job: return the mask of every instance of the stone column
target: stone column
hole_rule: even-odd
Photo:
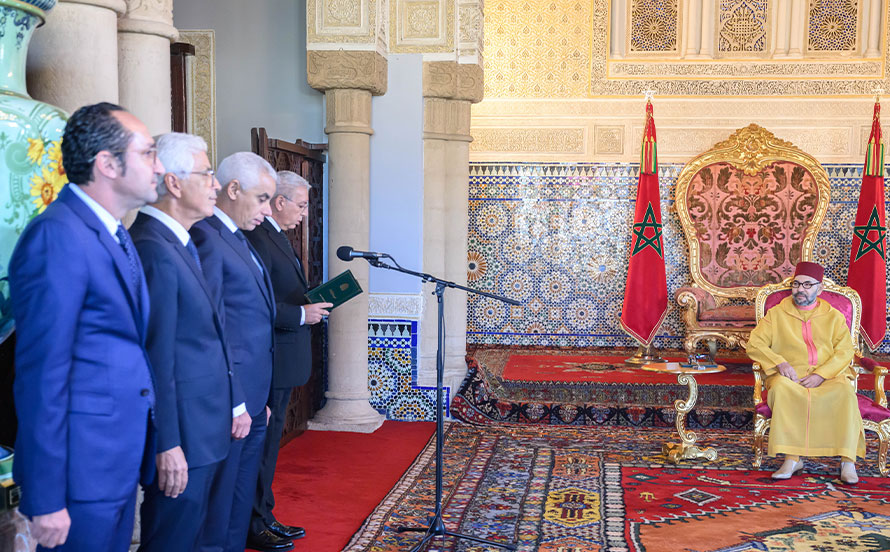
[[[335,275],[349,268],[363,289],[368,290],[369,265],[363,262],[345,262],[336,257],[336,249],[342,245],[349,245],[360,250],[367,250],[369,243],[370,136],[373,132],[371,124],[371,97],[386,92],[386,59],[374,51],[332,51],[309,51],[307,67],[309,85],[326,93],[326,131],[329,141],[328,197],[329,205],[328,214],[329,274]],[[347,431],[370,433],[379,428],[385,418],[370,406],[368,380],[368,294],[364,293],[332,311],[328,325],[328,386],[325,405],[309,423],[309,429]]]
[[[483,84],[482,68],[478,65],[449,62],[426,62],[424,66],[424,202],[423,271],[466,286],[467,276],[468,187],[470,105],[482,100]],[[466,373],[466,339],[467,293],[450,289],[445,294],[445,383],[453,388],[459,385]],[[424,311],[421,327],[419,383],[426,385],[435,383],[437,341],[437,307],[432,285],[425,285]]]
[[[117,19],[127,9],[124,0],[61,0],[49,14],[45,25],[36,31],[29,49],[27,67],[29,91],[34,98],[57,106],[70,113],[82,106],[102,101],[119,103]]]
[[[171,127],[170,43],[178,38],[178,32],[173,25],[172,0],[127,0],[127,13],[118,22],[118,62],[120,103],[144,122],[152,135],[169,132]]]

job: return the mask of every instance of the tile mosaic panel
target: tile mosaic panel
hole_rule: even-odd
[[[470,164],[468,263],[469,285],[477,289],[490,291],[522,300],[522,306],[512,307],[474,295],[468,301],[468,343],[583,347],[596,346],[633,346],[633,342],[620,328],[618,321],[624,291],[629,240],[638,176],[638,164]],[[825,265],[827,276],[845,283],[853,225],[862,175],[862,165],[823,165],[830,177],[832,198],[814,253],[815,260]],[[673,193],[682,164],[661,164],[659,168],[664,230],[665,256],[671,310],[654,343],[659,347],[681,348],[685,328],[672,297],[677,288],[690,284],[687,245],[673,207]],[[890,352],[887,340],[880,350]]]
[[[405,421],[436,421],[436,387],[417,386],[417,359],[418,321],[386,319],[369,319],[368,330],[368,343],[369,387],[371,394],[370,405],[386,415],[387,419]],[[450,415],[449,409],[450,401],[449,390],[446,386],[444,390],[444,402],[446,406],[446,417]]]

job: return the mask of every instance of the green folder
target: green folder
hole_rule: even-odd
[[[347,270],[342,273],[313,289],[308,291],[305,295],[306,299],[311,303],[327,302],[334,304],[329,310],[334,308],[354,297],[358,295],[363,291],[351,272],[351,270]]]

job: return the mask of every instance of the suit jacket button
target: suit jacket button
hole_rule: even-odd
[[[148,396],[150,392],[149,391],[148,389],[143,389],[140,391],[140,395],[143,397],[144,397]]]

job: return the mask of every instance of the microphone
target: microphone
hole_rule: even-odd
[[[344,245],[338,248],[336,254],[338,258],[344,261],[350,261],[357,258],[371,259],[376,260],[387,255],[382,253],[363,251],[358,251],[349,246]]]

